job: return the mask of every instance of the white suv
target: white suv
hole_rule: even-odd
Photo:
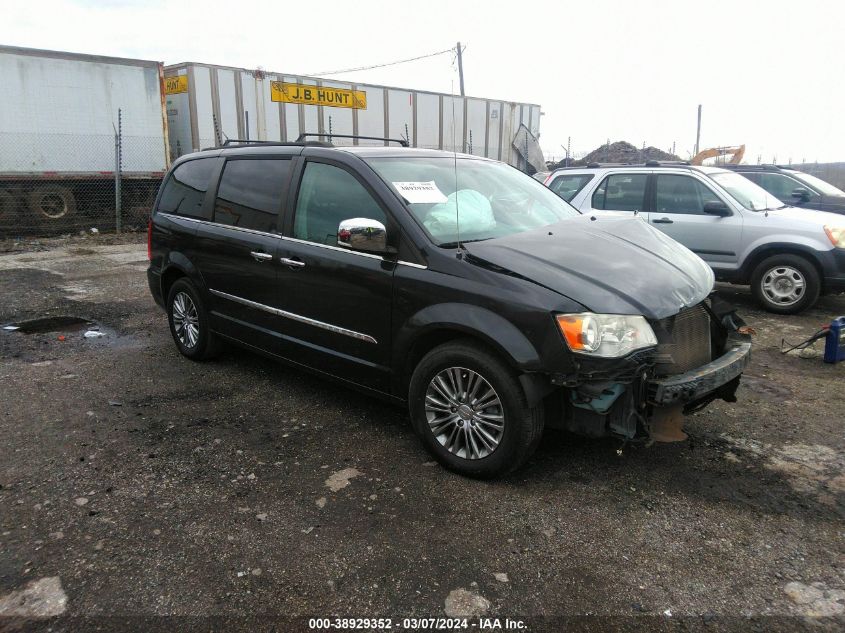
[[[788,206],[740,174],[721,168],[672,163],[649,162],[644,165],[593,165],[583,168],[565,168],[554,171],[544,181],[548,187],[583,213],[618,215],[636,215],[695,252],[711,266],[719,280],[750,285],[755,296],[764,308],[773,312],[787,314],[797,313],[815,304],[820,294],[845,291],[845,216]]]

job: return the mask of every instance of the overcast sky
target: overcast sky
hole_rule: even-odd
[[[574,154],[590,151],[610,138],[669,149],[676,142],[678,154],[687,158],[695,144],[696,106],[703,104],[702,147],[747,143],[746,162],[768,162],[845,160],[845,57],[842,50],[845,2],[804,0],[734,1],[616,1],[568,2],[395,0],[203,1],[115,0],[3,0],[0,24],[0,44],[159,60],[168,63],[192,61],[303,74],[383,63],[445,49],[460,41],[465,44],[464,62],[466,94],[542,104],[541,144],[546,154],[561,155],[570,135]],[[458,91],[457,73],[450,54],[411,63],[336,76],[341,79],[447,92]]]

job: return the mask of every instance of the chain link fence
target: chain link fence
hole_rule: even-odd
[[[139,229],[145,226],[163,175],[161,170],[164,164],[164,141],[162,137],[124,135],[117,130],[114,135],[38,134],[0,133],[0,238],[19,238],[68,234],[83,231],[115,231]]]

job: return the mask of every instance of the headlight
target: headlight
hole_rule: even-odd
[[[825,232],[832,243],[836,247],[845,248],[845,228],[837,227],[824,226]]]
[[[570,350],[574,352],[600,357],[615,358],[624,356],[636,350],[657,345],[657,340],[652,329],[643,316],[583,313],[555,315],[558,325]]]

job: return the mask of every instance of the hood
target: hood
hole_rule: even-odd
[[[651,319],[659,319],[676,314],[683,308],[697,304],[707,297],[714,285],[714,273],[703,260],[686,248],[637,217],[616,218],[582,215],[544,228],[478,242],[464,244],[468,254],[480,265],[487,263],[540,284],[583,305],[593,312],[612,314],[639,314]]]
[[[825,225],[832,226],[843,226],[845,223],[841,214],[799,207],[790,206],[786,206],[782,208],[770,210],[767,212],[761,211],[749,212],[755,214],[764,215],[767,213],[769,217],[782,218],[792,221],[797,221],[816,226],[821,227]]]

